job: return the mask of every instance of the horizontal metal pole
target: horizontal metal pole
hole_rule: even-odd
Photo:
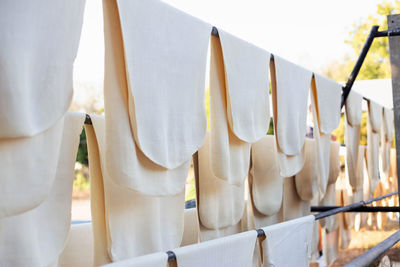
[[[400,241],[400,230],[399,230],[383,241],[365,253],[361,255],[346,265],[344,266],[349,267],[357,267],[368,266],[381,256],[388,250]]]
[[[374,206],[376,207],[370,206],[363,206],[350,210],[344,212],[400,212],[400,207],[394,206],[395,207],[390,207]],[[311,206],[311,212],[323,212],[342,207],[344,206]]]
[[[327,212],[322,212],[314,215],[316,220],[317,220],[334,215],[338,213],[349,211],[351,211],[359,207],[364,206],[371,203],[375,201],[379,201],[380,200],[391,196],[397,194],[397,192],[391,192],[393,193],[386,194],[376,198],[371,199],[364,201],[357,202],[347,206],[340,207],[326,211]]]

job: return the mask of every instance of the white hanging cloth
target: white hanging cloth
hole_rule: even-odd
[[[314,137],[316,141],[316,151],[317,155],[316,158],[318,174],[318,185],[319,199],[322,199],[325,193],[328,184],[329,176],[330,164],[331,132],[336,129],[340,122],[341,108],[341,96],[342,86],[338,83],[317,74],[314,74],[314,78],[311,84],[312,91],[311,98],[314,123]]]
[[[146,1],[136,0],[116,0],[121,28],[125,63],[127,85],[129,117],[132,131],[137,145],[146,156],[155,163],[165,168],[174,169],[186,162],[198,149],[203,142],[207,125],[204,103],[205,76],[209,38],[211,31],[211,25],[157,0]]]
[[[50,193],[55,178],[59,158],[64,127],[64,117],[63,117],[50,128],[32,137],[0,139],[0,154],[5,156],[0,156],[0,219],[9,216],[17,215],[30,210],[36,207],[42,203]]]
[[[383,118],[381,130],[381,148],[382,170],[386,175],[387,178],[389,176],[390,156],[390,149],[392,148],[393,138],[393,133],[394,115],[393,110],[387,108],[383,108]]]
[[[367,167],[370,184],[370,191],[372,194],[378,185],[380,179],[379,170],[379,136],[381,128],[382,123],[383,109],[380,105],[370,100],[368,103],[367,131]]]
[[[302,200],[311,200],[318,195],[318,171],[315,165],[317,156],[316,149],[316,143],[315,139],[311,139],[307,138],[304,145],[305,149],[305,162],[302,169],[295,175],[295,182],[297,193]]]
[[[282,217],[283,221],[292,220],[310,214],[310,200],[302,200],[298,194],[297,189],[296,191],[295,177],[287,177],[289,178],[284,178],[283,183],[283,189],[282,212]]]
[[[214,175],[211,168],[210,153],[210,135],[207,134],[203,145],[198,152],[198,156],[193,158],[193,160],[196,170],[196,180],[197,206],[201,230],[200,234],[202,240],[206,240],[223,236],[226,234],[232,234],[241,229],[237,227],[243,215],[245,203],[244,198],[244,184],[240,185],[230,184],[227,181],[220,179]],[[230,228],[232,229],[224,233],[224,228]]]
[[[251,167],[249,175],[249,181],[251,178],[251,187],[250,191],[252,196],[252,200],[256,209],[262,214],[268,216],[276,214],[281,209],[283,194],[283,179],[280,175],[277,165],[277,158],[276,145],[274,136],[270,135],[263,138],[257,142],[252,144]]]
[[[149,254],[142,256],[120,261],[117,262],[104,265],[104,266],[115,267],[168,267],[168,255],[164,252],[160,252],[156,253]]]
[[[266,51],[254,46],[219,29],[219,38],[212,36],[211,41],[210,80],[210,110],[211,132],[211,165],[214,175],[233,184],[238,185],[242,184],[249,170],[250,150],[250,144],[257,141],[266,135],[269,126],[270,114],[269,110],[268,79],[270,54]]]
[[[340,170],[341,166],[339,151],[340,153],[340,143],[338,142],[331,142],[330,155],[329,174],[328,185],[336,183],[336,181],[340,173]]]
[[[189,246],[172,249],[176,256],[177,266],[182,267],[201,267],[205,266],[212,267],[235,267],[252,266],[253,254],[257,238],[257,231],[248,231],[245,232],[216,239]]]
[[[12,138],[34,136],[54,126],[68,110],[72,99],[73,87],[72,81],[73,63],[77,54],[83,20],[83,15],[85,4],[85,0],[74,0],[70,1],[58,0],[41,0],[35,1],[25,0],[16,2],[12,0],[3,0],[0,4],[0,38],[1,42],[0,59],[1,78],[0,83],[0,138]]]
[[[329,184],[327,187],[326,193],[321,201],[319,202],[321,206],[335,206],[337,201],[336,200],[336,185],[334,184]],[[325,228],[326,232],[330,233],[336,230],[338,226],[336,215],[332,216],[330,216],[319,220],[321,227]]]
[[[175,74],[171,76],[171,83],[165,84],[168,88],[177,86],[169,91],[158,92],[157,89],[164,88],[160,74],[160,79],[153,79],[143,86],[149,86],[148,91],[143,92],[142,85],[151,73],[156,74],[164,68],[170,69],[164,72],[170,74],[173,69],[180,73],[187,73],[178,71],[183,65],[183,58],[179,59],[180,64],[176,66],[164,65],[170,62],[169,58],[163,64],[158,62],[164,58],[156,53],[162,53],[163,49],[155,50],[163,40],[166,28],[173,27],[168,23],[159,29],[150,31],[160,20],[164,15],[171,21],[179,21],[183,23],[173,30],[173,34],[188,34],[185,38],[193,34],[197,36],[192,41],[202,38],[197,44],[193,44],[193,54],[197,54],[199,62],[187,62],[187,71],[191,71],[194,63],[199,70],[193,72],[202,77],[206,75],[201,67],[203,59],[202,55],[206,58],[209,30],[209,26],[174,9],[158,1],[118,1],[119,8],[115,0],[103,0],[105,40],[106,59],[105,64],[105,78],[104,89],[106,128],[106,166],[112,180],[117,184],[150,196],[169,196],[181,193],[184,189],[186,177],[190,166],[190,156],[202,144],[205,132],[206,120],[203,102],[204,78],[193,78],[186,93],[170,101],[168,99],[183,89]],[[129,60],[134,60],[124,54],[124,47],[128,45],[136,49],[143,42],[153,45],[152,49],[139,49],[138,53],[143,53],[138,60],[148,56],[148,61],[144,62],[143,70],[126,69]],[[131,40],[126,44],[126,37],[122,35],[120,21],[124,21],[129,25],[145,15],[149,15],[132,34],[138,34],[148,27],[143,40]],[[170,156],[176,159],[178,149],[185,160],[179,166],[169,171],[163,166],[154,163],[165,160],[166,148],[171,145],[175,148],[168,151],[176,156]],[[136,131],[151,131],[141,144],[138,141],[131,122],[135,118],[138,124]],[[175,54],[182,44],[176,42],[183,38],[175,37],[171,43],[165,43],[165,50]],[[140,106],[135,106],[136,117],[129,110],[132,106],[132,100],[135,96],[141,99]],[[118,8],[122,9],[125,17],[127,12],[144,13],[140,15],[129,15],[131,19],[120,19]],[[169,109],[169,105],[174,105],[175,101],[181,101],[189,104],[191,111],[186,113],[184,110],[186,103],[176,104],[174,108]],[[154,16],[154,12],[166,13],[153,22],[146,23],[148,19]],[[195,115],[196,119],[190,120],[195,126],[187,122],[185,127],[180,119]],[[149,156],[156,147],[159,151],[158,160]],[[147,38],[153,38],[158,32],[163,38],[150,42]],[[169,131],[172,124],[181,133],[177,134]],[[189,33],[181,28],[191,25],[188,29],[193,27],[193,33]],[[191,44],[184,42],[188,47],[182,51],[181,57],[185,54]],[[193,75],[182,76],[182,82]],[[151,140],[155,141],[154,146],[147,146]],[[188,93],[192,98],[182,101]],[[153,135],[160,135],[165,136],[161,139]],[[153,73],[149,64],[155,68]],[[132,79],[128,74],[136,75]],[[154,109],[147,113],[147,108]],[[143,140],[140,133],[138,139]],[[167,139],[180,136],[173,140]],[[196,140],[189,141],[193,136]],[[156,127],[152,132],[150,127]],[[174,116],[179,113],[180,118]],[[188,133],[193,130],[193,135]],[[158,84],[152,84],[156,80]],[[181,144],[177,145],[178,139]],[[163,114],[158,114],[163,110]]]
[[[71,220],[72,187],[73,185],[75,161],[80,139],[80,135],[85,116],[84,114],[68,112],[61,121],[61,125],[62,135],[57,137],[61,139],[60,144],[62,152],[58,155],[51,155],[47,154],[47,157],[56,157],[56,171],[52,180],[51,187],[46,198],[36,207],[21,214],[0,218],[0,266],[57,266],[58,258],[62,252],[66,243],[70,228]],[[53,145],[50,141],[47,146]],[[32,157],[33,153],[28,153]],[[42,150],[39,154],[43,152],[44,146]]]
[[[62,253],[61,254],[58,261],[58,267],[82,267],[93,266],[93,235],[92,222],[86,223],[71,224],[71,226],[67,242]]]
[[[294,175],[300,171],[304,163],[304,143],[306,132],[307,104],[311,82],[312,74],[311,72],[279,57],[275,55],[274,61],[271,65],[271,81],[272,87],[273,111],[275,134],[278,150],[278,155],[280,170],[281,177],[289,177]]]
[[[313,215],[303,217],[270,226],[261,229],[265,232],[266,237],[262,244],[263,262],[263,266],[295,266],[308,267],[310,259],[312,237],[315,220]]]
[[[180,245],[182,239],[184,224],[184,190],[178,194],[169,196],[158,197],[145,195],[114,183],[105,164],[106,143],[105,136],[105,121],[103,117],[92,115],[92,125],[86,125],[86,130],[89,154],[91,183],[91,205],[94,234],[94,265],[104,264],[113,261],[117,261],[160,251],[166,251]],[[162,175],[155,171],[151,175],[155,176]]]
[[[360,138],[360,134],[361,126],[360,126],[362,115],[362,97],[363,96],[351,90],[345,104],[345,132],[346,154],[346,168],[349,179],[350,185],[353,187],[357,187],[357,176],[358,170],[357,166],[359,149]]]

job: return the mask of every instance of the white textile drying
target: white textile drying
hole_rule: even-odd
[[[316,140],[307,138],[304,145],[305,149],[305,162],[303,167],[295,176],[295,182],[297,193],[302,200],[311,200],[318,195],[318,171],[315,165],[317,156],[316,149]]]
[[[73,185],[75,161],[84,119],[84,114],[68,112],[63,118],[61,122],[63,131],[62,136],[58,136],[61,140],[61,152],[56,159],[56,172],[49,193],[43,202],[39,206],[18,215],[10,216],[0,219],[0,266],[49,266],[57,263],[59,257],[65,246],[70,228],[71,220],[72,186]],[[52,157],[55,155],[48,154],[47,157]],[[53,145],[50,141],[47,146]]]
[[[304,160],[304,152],[303,148],[306,133],[307,105],[312,76],[311,72],[279,57],[275,55],[274,61],[271,65],[271,81],[272,87],[273,111],[275,134],[278,149],[280,169],[280,173],[282,177],[289,177],[294,175],[303,168]]]
[[[190,165],[190,157],[197,147],[187,155],[181,151],[185,158],[184,162],[176,168],[169,171],[164,167],[157,164],[146,156],[136,143],[131,125],[132,115],[129,111],[130,103],[128,97],[131,88],[128,80],[124,51],[124,45],[120,22],[119,12],[116,0],[103,0],[105,43],[105,74],[104,89],[106,132],[105,163],[111,179],[117,184],[150,196],[169,196],[179,194],[184,190],[185,182]],[[169,113],[164,110],[163,117],[158,112],[160,108],[165,109],[171,102],[165,101],[164,105],[159,105],[160,97],[164,94],[160,94],[151,99],[151,105],[147,100],[139,105],[146,105],[143,109],[136,106],[137,116],[143,123],[152,123],[156,128],[148,137],[158,134],[165,134],[165,139],[156,141],[159,145],[160,152],[159,156],[165,156],[164,146],[174,145],[179,138],[170,143],[166,142],[168,138],[173,138],[172,133],[165,132],[173,123],[168,120],[174,118],[175,110],[169,119],[164,117]],[[145,1],[134,0],[117,2],[118,4],[139,5],[151,7],[158,6],[158,11],[165,10],[169,17],[169,12],[175,12],[160,2],[156,1]],[[203,104],[204,83],[201,87],[201,94],[196,96],[196,102],[191,104],[194,112],[199,112],[197,120],[204,121],[205,128],[205,114]],[[201,134],[201,140],[197,140],[200,147],[206,130],[196,128],[189,129],[195,131],[194,135]],[[144,27],[151,26],[160,20],[156,20],[150,24],[144,23],[133,32],[142,31]],[[143,122],[142,116],[146,109],[150,107],[154,110],[148,113],[149,118]],[[140,16],[153,13],[147,10],[139,9],[131,12],[143,11]],[[151,38],[160,30],[147,32],[147,38]],[[174,29],[173,33],[179,33],[186,24],[182,24],[179,28]],[[136,129],[143,131],[150,130],[146,126],[142,128],[140,123]],[[161,65],[154,65],[160,58],[147,63],[161,68]],[[181,122],[176,121],[176,129],[181,129]],[[192,85],[193,90],[186,90],[194,96],[196,91]],[[153,72],[149,71],[140,79],[147,77]],[[124,14],[131,10],[131,6],[127,6]],[[156,124],[161,118],[166,120],[161,124]],[[183,103],[175,107],[181,111]],[[155,87],[153,91],[149,89],[149,94],[155,94]],[[136,20],[136,16],[130,15],[132,20]],[[205,44],[207,53],[208,37]],[[183,131],[188,134],[188,127]],[[183,143],[174,148],[179,149]],[[156,114],[160,118],[153,118]],[[140,76],[135,72],[136,78]],[[157,88],[162,88],[159,83]],[[175,94],[175,91],[167,93]],[[152,80],[158,82],[157,78]],[[170,65],[168,68],[174,69]],[[188,116],[193,113],[188,112]],[[178,114],[183,118],[183,114]],[[190,143],[184,145],[194,145]],[[139,82],[135,80],[130,82]],[[203,125],[201,122],[198,126]]]
[[[0,59],[0,68],[1,72],[0,87],[0,138],[12,138],[36,135],[54,126],[68,110],[72,99],[73,88],[72,79],[73,65],[77,52],[82,26],[85,1],[81,0],[66,1],[62,0],[39,0],[35,1],[25,0],[21,1],[3,0],[0,4],[0,38],[1,42]]]
[[[356,187],[357,185],[357,174],[358,172],[357,167],[359,148],[360,138],[360,134],[361,126],[360,126],[362,115],[362,111],[361,107],[362,101],[362,96],[356,92],[350,91],[347,99],[345,105],[345,132],[346,154],[346,168],[350,183],[351,186]]]
[[[252,266],[253,254],[257,237],[257,231],[248,231],[245,232],[204,242],[198,244],[172,249],[176,256],[177,266],[182,267],[205,267],[203,266],[212,267],[237,267]]]
[[[118,267],[167,267],[168,265],[168,255],[164,252],[159,252],[157,253],[148,254],[143,256],[142,256],[120,261],[113,263],[105,265],[103,266]]]
[[[201,145],[205,136],[207,123],[204,102],[205,75],[209,40],[211,29],[211,25],[189,15],[160,1],[154,0],[147,1],[137,0],[116,0],[117,4],[119,17],[113,17],[120,22],[124,55],[124,60],[127,88],[125,88],[127,94],[130,125],[137,145],[147,158],[164,168],[175,169],[188,161]],[[120,185],[129,182],[116,180]]]
[[[379,170],[379,146],[380,132],[382,123],[383,109],[380,105],[370,100],[368,104],[367,130],[367,167],[370,184],[370,192],[374,192],[374,191],[378,185],[380,177]]]
[[[249,182],[252,199],[255,207],[260,213],[268,216],[276,214],[281,209],[283,194],[283,178],[280,176],[277,164],[277,156],[275,140],[274,136],[270,135],[263,138],[257,142],[252,144],[251,167],[248,178],[252,181]]]
[[[99,201],[91,203],[95,247],[94,264],[104,264],[111,261],[117,261],[160,251],[166,251],[180,245],[182,239],[184,224],[184,190],[176,195],[162,197],[148,196],[118,185],[113,182],[106,167],[105,160],[105,122],[103,117],[92,115],[92,125],[86,125],[86,131],[88,143],[91,181],[94,185],[90,195]],[[155,170],[152,175],[159,175]]]
[[[263,266],[291,266],[308,267],[310,259],[312,237],[315,220],[313,215],[307,216],[292,220],[262,228],[266,235],[266,239],[262,242],[263,252],[263,260],[264,258]]]
[[[196,173],[197,197],[197,206],[200,224],[207,229],[218,230],[224,228],[234,226],[239,223],[243,215],[245,203],[244,198],[244,184],[238,186],[233,184],[229,184],[227,181],[220,179],[214,175],[211,169],[210,154],[210,136],[208,133],[206,136],[205,142],[198,152],[198,158],[194,157],[194,163],[197,167],[198,173]]]

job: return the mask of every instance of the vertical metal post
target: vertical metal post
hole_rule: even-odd
[[[400,28],[400,15],[389,15],[387,16],[389,39],[389,46],[391,69],[392,86],[393,100],[394,120],[395,124],[395,132],[396,152],[397,174],[398,180],[399,202],[400,200],[400,36],[390,36],[390,32]]]

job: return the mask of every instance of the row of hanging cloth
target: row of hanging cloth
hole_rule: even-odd
[[[159,251],[166,251],[180,246],[184,230],[184,187],[192,156],[196,175],[198,218],[202,241],[237,233],[252,221],[242,215],[251,201],[260,217],[267,216],[271,224],[281,221],[278,217],[281,211],[284,221],[309,214],[308,203],[314,199],[321,201],[338,168],[336,153],[338,144],[331,142],[331,133],[338,125],[340,118],[341,85],[274,55],[272,61],[270,53],[218,29],[219,38],[211,35],[211,25],[156,0],[103,0],[105,43],[105,78],[104,85],[105,117],[92,115],[92,125],[86,125],[90,165],[92,224],[94,236],[94,264],[99,265]],[[1,67],[0,94],[0,163],[0,263],[9,266],[23,265],[40,266],[56,265],[69,233],[73,167],[84,115],[67,111],[71,101],[73,63],[78,47],[84,9],[84,1],[41,0],[35,3],[25,0],[22,5],[6,0],[0,4]],[[207,54],[210,42],[210,127],[208,131],[204,100]],[[314,123],[314,139],[305,139],[309,96],[311,100]],[[270,119],[270,105],[272,105],[275,136],[266,136]],[[252,199],[246,203],[243,197],[247,175]],[[269,84],[271,84],[272,103],[269,103]],[[351,119],[351,125],[356,127],[358,121]]]

